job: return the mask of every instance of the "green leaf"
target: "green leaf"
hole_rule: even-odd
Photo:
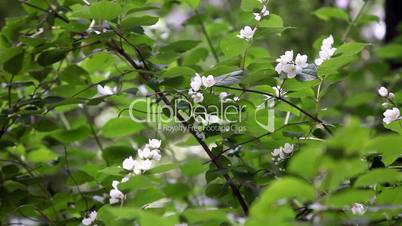
[[[158,17],[148,16],[144,16],[140,17],[129,17],[123,20],[120,25],[124,30],[132,30],[134,27],[139,26],[149,26],[154,24],[158,22],[159,18]]]
[[[243,40],[236,36],[238,34],[236,33],[232,33],[222,38],[219,45],[221,50],[226,56],[230,57],[242,55],[245,50],[247,43],[245,40]]]
[[[202,42],[195,40],[181,40],[179,41],[173,42],[165,46],[160,49],[161,52],[172,52],[183,53],[195,47]]]
[[[109,146],[102,151],[102,158],[110,165],[117,164],[121,164],[122,161],[126,158],[130,156],[134,156],[136,155],[136,151],[131,147],[127,146]]]
[[[326,204],[329,206],[337,208],[342,208],[346,206],[349,206],[354,203],[364,203],[371,199],[371,198],[375,196],[375,192],[371,190],[365,190],[349,189],[343,191],[337,192],[333,194],[330,194],[328,198],[327,196]]]
[[[259,1],[255,0],[242,0],[241,3],[241,9],[245,11],[250,12],[255,10],[260,9],[262,8],[262,4]]]
[[[308,146],[306,147],[305,147],[294,155],[291,159],[289,163],[288,169],[291,173],[305,177],[307,179],[313,179],[318,169],[320,157],[322,156],[323,152],[323,151],[322,147],[318,146]]]
[[[51,136],[55,138],[57,140],[63,143],[71,143],[77,141],[82,140],[88,137],[90,133],[90,131],[87,127],[83,126],[78,128],[69,130],[59,130],[53,133],[52,134]]]
[[[199,160],[193,159],[194,160],[189,160],[181,165],[180,167],[181,171],[184,176],[189,176],[189,177],[198,175],[208,170],[208,166],[204,164],[203,163],[203,162]]]
[[[355,56],[338,56],[340,57],[335,57],[328,60],[324,61],[324,63],[319,66],[317,72],[317,73],[320,77],[324,77],[330,75],[332,75],[338,73],[338,69],[339,70],[344,67],[356,60],[357,60],[357,57]]]
[[[172,78],[172,77],[183,76],[189,78],[193,77],[195,75],[196,71],[189,67],[180,66],[176,67],[170,68],[162,73],[161,77]]]
[[[25,51],[22,51],[18,54],[17,54],[9,59],[4,63],[3,68],[4,70],[11,74],[16,75],[22,70],[24,64],[23,63],[24,61]]]
[[[145,127],[141,124],[136,122],[128,118],[115,118],[110,120],[103,126],[102,131],[102,135],[110,138],[124,136],[132,134],[139,131]]]
[[[277,28],[284,27],[284,23],[282,18],[278,15],[274,14],[270,14],[268,17],[264,17],[264,19],[259,23],[259,27],[270,28]]]
[[[39,55],[37,60],[40,65],[45,66],[53,64],[65,58],[68,51],[64,50],[56,49],[52,50],[45,51],[43,52]]]
[[[81,85],[87,84],[87,82],[89,79],[89,75],[87,71],[86,71],[82,68],[76,65],[70,65],[63,69],[63,70],[60,74],[60,79],[68,83],[73,84],[83,84]]]
[[[370,140],[367,144],[366,142],[366,148],[362,151],[366,154],[375,153],[380,153],[382,156],[382,160],[386,165],[390,165],[391,164],[402,155],[402,137],[399,135],[382,135]]]
[[[349,20],[349,17],[345,11],[338,8],[330,7],[323,7],[313,12],[314,15],[323,20],[336,19],[347,21]]]
[[[189,5],[191,7],[193,8],[191,9],[196,9],[198,7],[200,0],[182,0]]]
[[[361,187],[373,185],[377,185],[385,183],[388,183],[393,184],[401,181],[402,179],[402,175],[400,171],[391,169],[375,169],[371,171],[370,171],[363,175],[358,178],[354,184],[355,187]]]
[[[41,148],[36,150],[35,150],[28,153],[27,155],[27,159],[32,162],[36,163],[41,162],[48,162],[53,160],[56,158],[56,154],[46,148]]]
[[[315,196],[315,191],[314,187],[310,184],[302,180],[290,177],[282,177],[274,181],[262,192],[260,196],[255,202],[251,208],[250,215],[254,217],[265,217],[266,212],[273,211],[277,208],[277,205],[272,205],[276,202],[281,199],[290,198],[296,198],[301,201],[312,200]]]
[[[378,48],[375,50],[376,55],[381,58],[386,59],[401,59],[402,57],[402,45],[400,44],[396,44],[392,43]]]
[[[112,20],[119,16],[121,9],[120,5],[110,1],[104,0],[102,1],[96,2],[92,2],[89,8],[90,15],[91,15],[93,19],[101,19]]]
[[[351,56],[355,55],[361,52],[367,45],[366,43],[350,42],[352,43],[348,43],[344,44],[337,48],[335,55]]]

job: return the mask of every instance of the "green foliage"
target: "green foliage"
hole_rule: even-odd
[[[393,67],[402,62],[402,46],[399,37],[387,44],[359,35],[374,22],[382,22],[380,17],[369,14],[376,1],[368,1],[359,17],[354,17],[360,10],[335,8],[329,0],[323,8],[318,0],[294,2],[294,0],[272,1],[243,0],[239,2],[187,0],[86,1],[70,0],[31,0],[19,2],[22,13],[6,19],[0,33],[0,219],[0,225],[9,225],[32,220],[37,225],[79,225],[91,220],[90,225],[167,225],[246,225],[250,226],[271,225],[397,225],[401,220],[402,190],[402,175],[400,171],[402,159],[402,127],[400,115],[396,114],[402,103],[400,70]],[[280,55],[293,49],[293,59],[285,61]],[[295,75],[287,66],[280,73],[278,63],[295,66]],[[382,86],[388,89],[385,95],[377,90]],[[91,211],[96,211],[97,217],[92,219]],[[213,76],[213,85],[209,83],[208,76]],[[302,58],[299,54],[308,56],[305,63]],[[263,14],[263,5],[270,13]],[[321,65],[316,58],[324,58]]]

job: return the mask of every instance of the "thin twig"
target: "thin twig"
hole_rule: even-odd
[[[81,191],[77,182],[73,176],[70,170],[70,168],[68,158],[68,153],[67,148],[64,144],[65,161],[65,169],[68,175],[72,180],[76,187],[80,195],[84,201],[86,206],[86,210],[89,211],[89,207],[88,202],[86,198]]]
[[[366,0],[363,5],[360,9],[358,13],[351,23],[350,22],[342,38],[342,43],[344,43],[345,42],[347,37],[351,31],[351,30],[353,27],[355,25],[362,14],[365,8],[368,4],[368,2],[370,1]]]
[[[323,121],[304,110],[295,104],[287,100],[282,97],[274,95],[273,94],[257,90],[254,90],[242,88],[238,88],[220,85],[214,85],[217,87],[225,88],[235,90],[247,92],[251,93],[255,93],[265,95],[274,98],[283,102],[287,104],[301,112],[323,126],[323,127],[328,133],[332,135],[332,132],[328,127]]]

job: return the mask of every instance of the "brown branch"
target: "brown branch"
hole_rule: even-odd
[[[219,159],[216,158],[206,143],[202,139],[197,136],[196,132],[188,123],[178,111],[176,114],[177,119],[181,122],[194,137],[202,147],[212,161],[212,162],[218,169],[222,169],[223,167]],[[233,181],[229,174],[225,173],[223,176],[229,185],[234,195],[238,200],[241,207],[245,215],[248,215],[248,206],[237,186]],[[133,59],[125,52],[123,48],[119,47],[116,42],[112,40],[112,41],[108,43],[109,47],[123,57],[130,65],[136,69],[143,69],[137,65]],[[165,95],[159,88],[157,85],[151,87],[158,95],[163,102],[168,106],[172,106],[169,100]],[[139,75],[146,81],[148,81],[152,78],[150,76],[142,73]],[[146,64],[145,59],[142,58],[142,55],[138,55],[147,70],[148,66]],[[137,53],[139,53],[138,49],[135,48]],[[122,38],[126,40],[123,36]]]

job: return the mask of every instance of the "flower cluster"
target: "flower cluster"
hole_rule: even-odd
[[[141,174],[150,169],[152,165],[152,160],[159,161],[161,158],[160,150],[159,150],[161,143],[161,141],[156,139],[150,139],[148,144],[146,144],[144,148],[138,150],[138,158],[134,160],[132,156],[129,157],[124,160],[122,164],[122,167],[126,170],[130,171],[130,173],[136,175]]]
[[[238,37],[247,41],[253,40],[252,39],[258,27],[252,28],[249,26],[245,26],[244,28],[240,30],[240,34],[236,36]],[[263,7],[260,12],[256,13],[253,13],[256,21],[261,21],[262,18],[269,15],[269,11],[266,6],[266,1],[264,0],[259,0],[259,2],[263,4]]]
[[[378,90],[378,94],[382,97],[389,98],[389,99],[393,99],[395,97],[394,93],[388,91],[388,89],[384,87],[380,87]]]
[[[324,39],[322,43],[321,49],[319,53],[319,58],[316,59],[315,62],[316,65],[320,65],[325,61],[331,58],[334,54],[336,50],[336,48],[333,48],[334,40],[333,36],[331,34],[330,36]]]
[[[392,122],[400,119],[400,112],[398,108],[396,107],[392,107],[394,108],[388,109],[383,113],[384,119],[383,117],[383,122],[387,124],[393,123]],[[382,97],[388,98],[386,99],[391,102],[390,103],[385,103],[382,105],[386,107],[394,105],[393,104],[393,102],[391,100],[396,96],[391,92],[389,92],[387,88],[383,87],[380,87],[378,90],[378,94]]]
[[[82,219],[82,224],[85,225],[92,225],[94,221],[95,221],[97,216],[97,212],[95,211],[91,211],[88,215],[88,216]],[[95,224],[94,226],[96,226]]]
[[[281,161],[292,154],[294,150],[294,146],[293,144],[285,143],[286,144],[282,147],[277,148],[272,151],[271,154],[273,158],[273,159],[276,163]]]
[[[193,102],[198,103],[202,102],[204,99],[204,97],[202,93],[198,91],[200,91],[202,87],[202,86],[206,88],[212,87],[216,82],[213,75],[208,75],[207,77],[203,76],[201,77],[197,72],[196,74],[192,79],[190,84],[191,88],[189,89],[188,94],[192,96],[191,97],[193,100]]]
[[[253,13],[254,15],[254,17],[256,21],[260,21],[264,16],[268,16],[269,14],[269,10],[266,9],[268,8],[264,5],[262,9],[259,13]]]
[[[131,176],[141,174],[148,170],[152,167],[152,161],[159,161],[161,158],[160,150],[159,149],[161,145],[161,140],[155,139],[149,139],[148,145],[147,143],[144,148],[138,150],[138,158],[134,160],[132,156],[130,156],[123,161],[122,165],[123,169],[129,171],[129,174],[122,179],[121,182],[114,180],[112,183],[112,189],[109,194],[110,196],[109,203],[111,204],[120,203],[124,201],[125,197],[124,193],[118,189],[118,184],[122,182],[123,183],[128,181]]]
[[[298,74],[302,72],[302,70],[308,66],[307,59],[307,55],[296,54],[298,55],[296,57],[293,61],[294,55],[293,50],[289,51],[286,51],[284,55],[280,56],[281,57],[276,60],[278,63],[275,68],[275,69],[278,74],[285,73],[288,78],[293,78]]]

